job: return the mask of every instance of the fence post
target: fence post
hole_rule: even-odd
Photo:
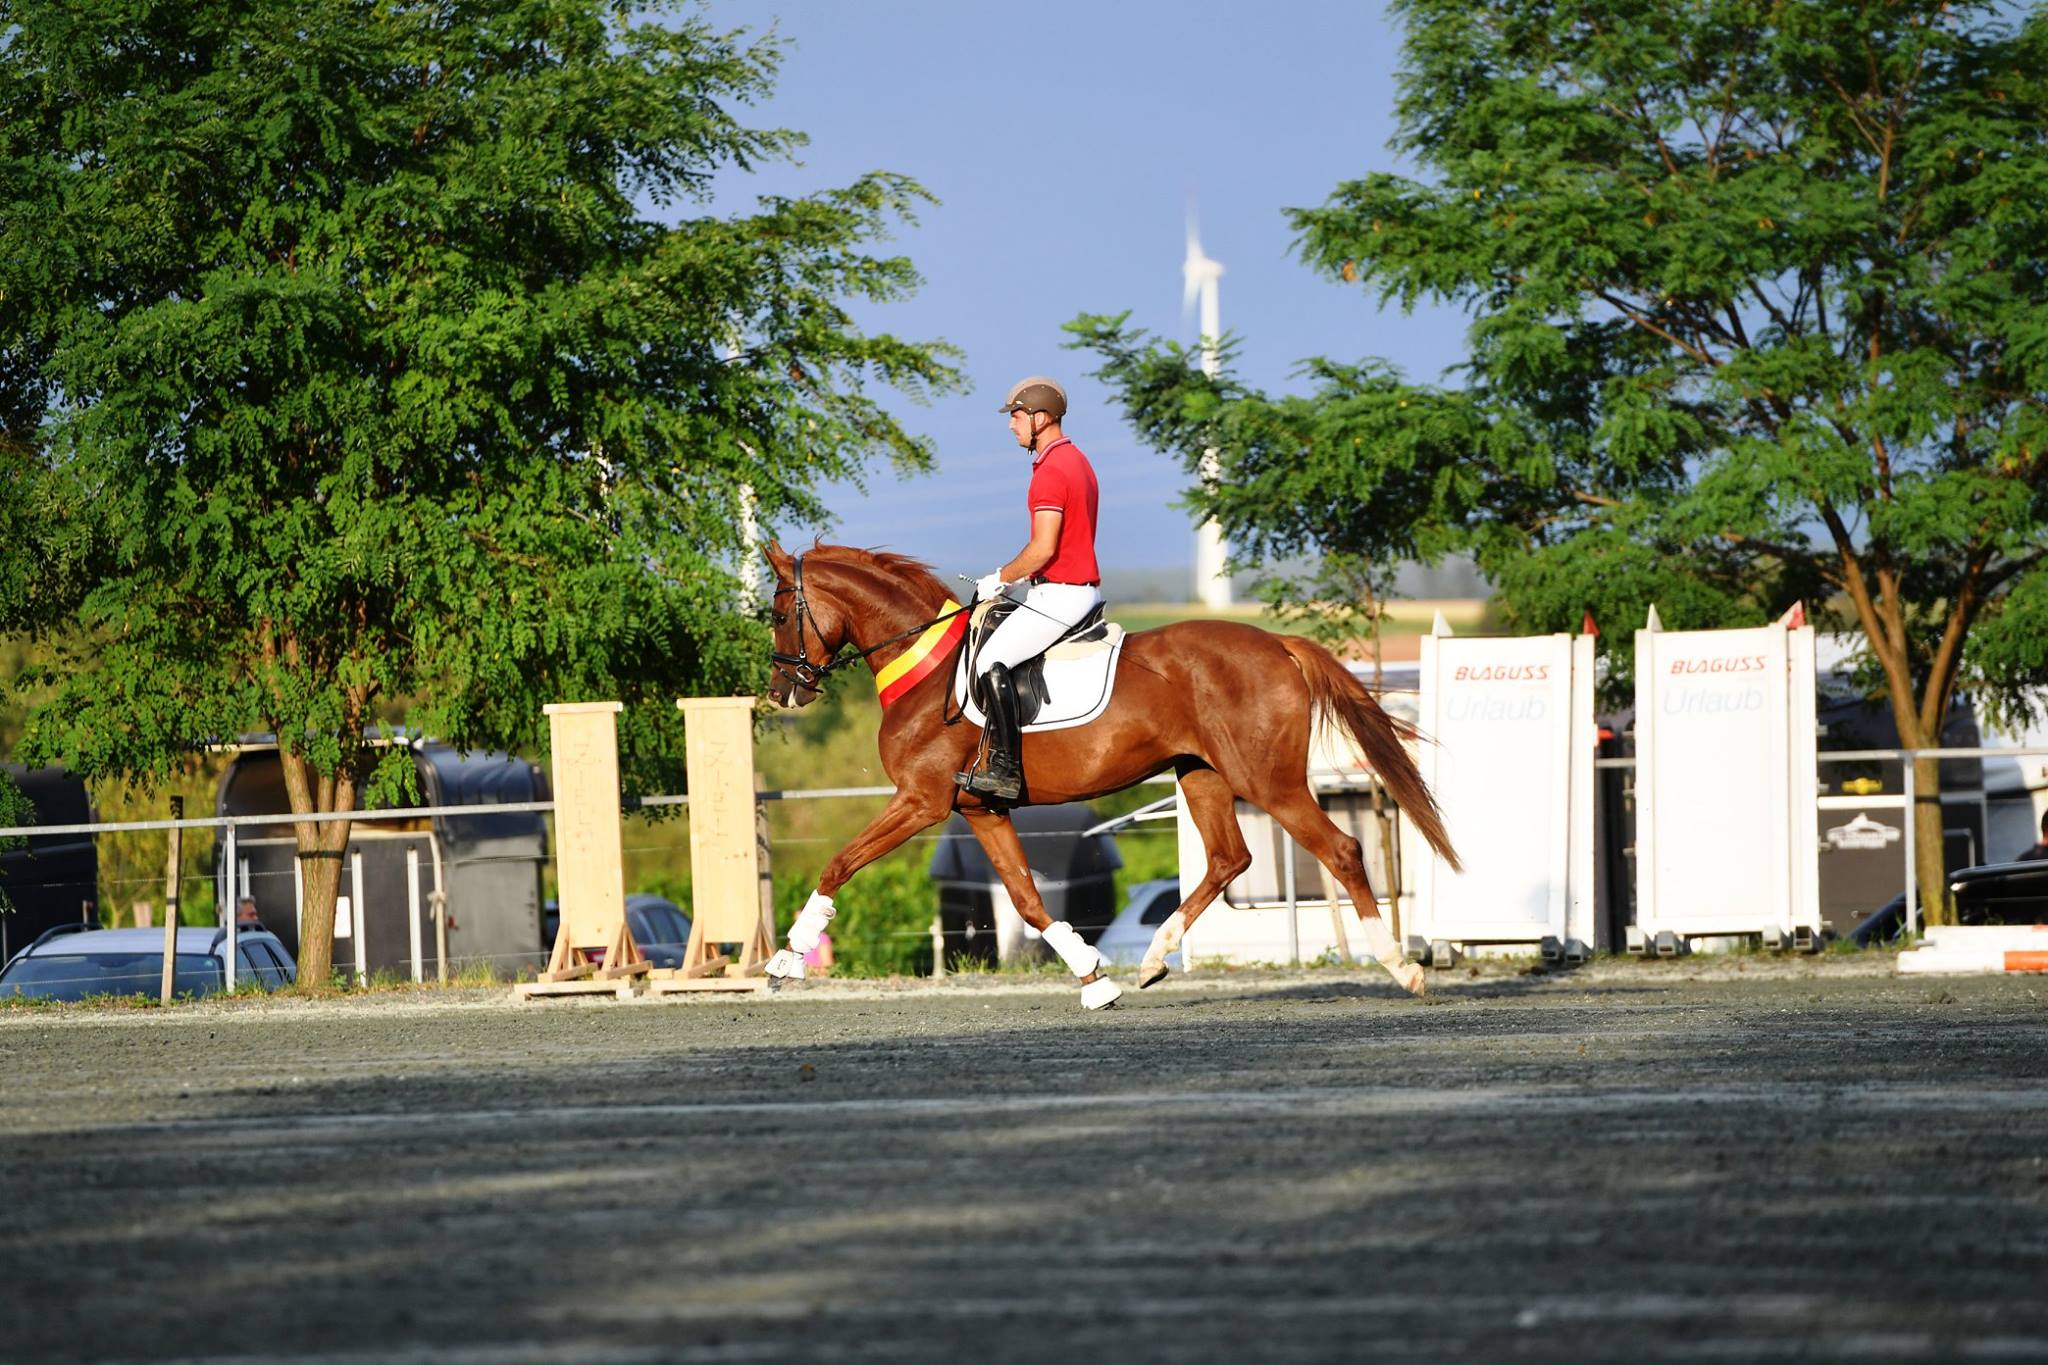
[[[416,984],[423,983],[423,931],[421,912],[419,880],[419,852],[416,847],[407,849],[406,860],[407,888],[412,980]]]
[[[1917,815],[1916,750],[1901,750],[1905,807],[1904,853],[1905,863],[1905,923],[1908,936],[1917,936],[1920,928],[1920,909],[1918,904],[1916,835]]]
[[[447,897],[445,891],[438,886],[431,894],[430,902],[436,925],[437,969],[437,982],[445,986],[449,979],[449,931],[447,911]]]
[[[1295,858],[1295,844],[1292,836],[1283,830],[1281,834],[1284,863],[1284,892],[1288,914],[1288,940],[1291,965],[1298,968],[1301,964]]]
[[[160,1005],[168,1006],[172,999],[180,902],[179,891],[179,874],[182,848],[181,829],[174,827],[168,830],[168,853],[166,879],[166,907],[162,970],[160,986]],[[170,801],[172,820],[183,820],[184,798],[173,796]]]
[[[758,869],[761,929],[771,947],[777,937],[772,868],[772,848],[766,802],[756,798],[754,805],[756,853]]]
[[[357,983],[359,987],[367,987],[367,969],[366,930],[367,910],[363,896],[362,854],[359,848],[350,853],[350,863],[355,960]]]
[[[233,992],[237,985],[238,925],[239,917],[237,841],[237,827],[230,822],[224,837],[225,851],[223,861],[224,865],[226,897],[220,904],[225,907],[226,948],[225,981],[227,991]]]

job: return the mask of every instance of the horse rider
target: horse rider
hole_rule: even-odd
[[[976,595],[981,601],[1008,594],[1018,605],[982,645],[975,662],[977,692],[986,718],[987,762],[976,770],[957,774],[955,781],[969,792],[1004,801],[1017,801],[1022,795],[1021,732],[1013,670],[1046,650],[1100,605],[1100,574],[1094,550],[1099,488],[1091,464],[1061,426],[1069,404],[1064,389],[1050,377],[1030,376],[1013,385],[1000,411],[1007,413],[1012,437],[1034,456],[1027,498],[1031,530],[1029,542],[1015,557],[976,582]]]

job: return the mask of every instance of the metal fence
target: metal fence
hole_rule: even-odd
[[[1922,927],[1916,875],[1917,833],[1912,815],[1920,801],[1916,765],[1921,761],[2048,758],[2048,747],[1973,747],[1896,748],[1851,750],[1821,750],[1816,757],[1821,765],[1857,762],[1900,763],[1902,770],[1899,794],[1876,793],[1848,797],[1815,795],[1816,811],[1836,806],[1860,805],[1872,809],[1897,809],[1907,813],[1902,826],[1903,886],[1907,932],[1916,936]],[[1601,770],[1634,769],[1638,761],[1632,757],[1596,759],[1594,767]],[[1977,794],[1980,800],[1988,800],[1980,786]]]
[[[290,872],[252,873],[240,853],[244,834],[310,823],[350,822],[352,845],[360,827],[399,822],[416,823],[440,818],[469,819],[504,814],[553,814],[554,801],[537,800],[308,814],[219,815],[0,828],[0,839],[20,837],[41,839],[123,833],[211,831],[218,841],[213,882],[216,926],[225,932],[226,988],[235,989],[241,944],[235,906],[252,891],[251,877],[300,875],[296,860]],[[451,956],[448,950],[449,901],[436,843],[428,841],[437,852],[421,868],[407,867],[407,920],[411,937],[409,958],[414,981],[422,980],[429,961],[439,981],[483,962],[521,955],[537,966],[545,962],[548,949],[539,943],[528,953]],[[761,790],[755,797],[762,804],[859,799],[885,799],[895,794],[894,786],[874,786]],[[628,799],[621,814],[688,807],[687,795],[663,794]],[[353,895],[357,930],[367,916],[359,892],[364,883],[359,850],[341,885]],[[687,862],[686,845],[680,836],[665,843],[627,842],[622,851],[629,856],[672,850]],[[98,887],[81,887],[82,914],[96,913],[101,925],[115,924],[120,912],[112,907],[95,910]],[[903,846],[931,849],[952,838],[973,842],[971,835],[951,834],[940,827],[913,837]],[[370,973],[362,966],[341,960],[338,953],[335,965],[366,982]],[[894,935],[903,938],[935,938],[937,928],[919,928]],[[1074,837],[1069,832],[1038,834],[1023,830],[1021,839]],[[947,948],[942,940],[934,942],[935,962],[943,969]],[[137,881],[135,885],[163,889],[165,877]],[[26,945],[17,941],[0,955],[0,963]],[[421,891],[420,869],[431,875],[431,889]],[[1170,775],[1147,781],[1172,784]],[[431,955],[425,949],[429,935],[435,944]],[[295,900],[303,895],[302,887],[294,886]]]
[[[224,849],[215,864],[236,882],[215,878],[216,919],[226,932],[227,985],[234,987],[238,945],[235,902],[248,888],[237,846],[243,831],[343,820],[359,826],[384,822],[477,817],[490,814],[553,813],[554,803],[546,800],[479,805],[473,804],[338,813],[243,815],[0,828],[0,837],[46,838],[131,832],[186,830],[214,832]],[[1844,803],[1903,810],[1903,885],[1908,933],[1920,931],[1918,884],[1914,872],[1918,836],[1911,814],[1920,800],[1915,768],[1918,761],[2048,758],[2048,747],[1993,748],[1980,746],[1821,751],[1819,763],[1873,762],[1896,763],[1901,766],[1901,791],[1848,798],[1816,796],[1816,810]],[[430,925],[437,936],[437,970],[444,980],[451,966],[460,971],[466,959],[450,959],[445,947],[447,904],[438,867],[433,890],[408,910],[414,936],[412,959],[417,980],[423,959],[423,937]],[[894,786],[872,786],[760,791],[756,798],[763,803],[885,798],[894,794]],[[1323,903],[1296,896],[1294,841],[1282,832],[1286,906],[1292,914]],[[688,806],[686,795],[655,795],[627,802],[625,812]],[[947,838],[971,838],[933,830],[905,844],[930,847]],[[1602,758],[1595,761],[1596,770],[1634,769],[1635,758]],[[1136,824],[1127,816],[1102,822],[1087,833],[1113,827],[1120,833],[1134,832]],[[537,944],[531,955],[536,964],[545,958],[546,950]],[[662,846],[635,845],[626,852],[643,853]],[[1170,775],[1148,780],[1155,784],[1172,784]],[[941,944],[934,951],[941,967],[946,954]],[[1154,807],[1153,819],[1171,814]],[[902,931],[906,937],[931,931]],[[1172,835],[1171,825],[1158,833]]]

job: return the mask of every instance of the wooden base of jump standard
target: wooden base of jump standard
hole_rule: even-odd
[[[761,993],[767,990],[770,983],[764,975],[691,974],[681,969],[657,970],[653,972],[620,978],[600,979],[593,977],[554,981],[540,980],[516,984],[513,988],[515,998],[523,1001],[538,997],[605,996],[621,1000],[699,992],[740,993]]]
[[[515,984],[513,990],[514,998],[522,1001],[544,996],[609,996],[615,999],[626,1000],[636,998],[642,991],[640,978],[630,977],[601,979],[588,977],[580,979],[553,981],[540,980]]]
[[[688,992],[706,992],[749,993],[766,991],[769,983],[765,975],[729,975],[718,973],[691,975],[688,969],[672,969],[649,974],[643,983],[645,992],[652,995],[678,994]]]
[[[681,969],[657,970],[653,972],[623,978],[601,979],[593,977],[554,981],[541,980],[516,984],[513,988],[515,998],[524,1001],[538,997],[607,996],[620,1000],[701,992],[736,993],[765,993],[770,981],[763,975],[691,975]]]
[[[631,999],[640,993],[641,983],[652,969],[622,916],[603,949],[581,947],[571,943],[567,925],[559,932],[547,967],[536,981],[514,985],[515,999],[525,1000],[540,996],[608,995],[618,999]]]
[[[681,968],[655,970],[647,974],[644,985],[649,994],[678,994],[688,992],[759,992],[769,988],[764,966],[772,955],[772,909],[764,895],[759,916],[750,920],[737,962],[706,934],[703,914],[694,919]]]

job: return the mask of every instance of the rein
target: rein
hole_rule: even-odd
[[[773,652],[771,658],[777,672],[793,683],[810,691],[817,691],[824,678],[837,669],[852,663],[866,661],[876,652],[892,644],[920,634],[933,626],[972,610],[972,603],[941,614],[865,648],[857,648],[851,653],[843,652],[819,664],[809,658],[806,631],[822,634],[812,621],[803,585],[803,555],[797,555],[794,562],[793,585],[776,589],[773,597],[794,594],[793,608],[797,623],[797,654]]]

